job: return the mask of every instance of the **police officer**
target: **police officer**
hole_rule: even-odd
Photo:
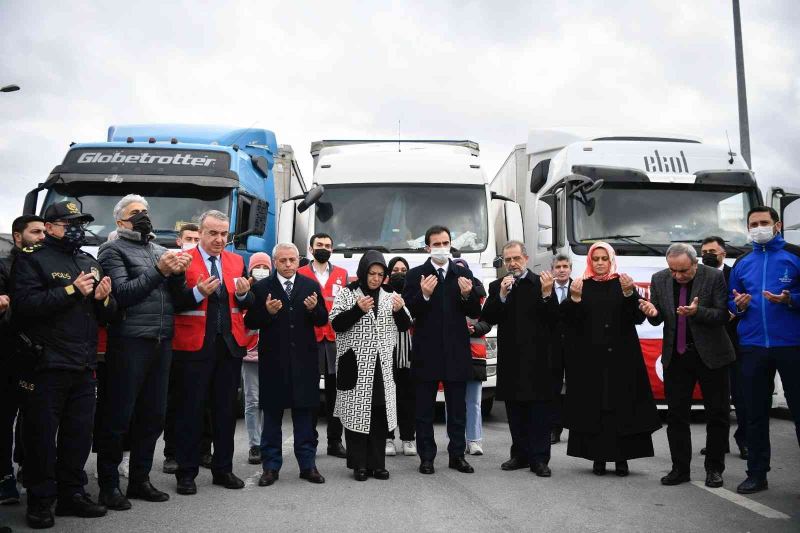
[[[25,394],[24,444],[26,460],[24,485],[28,492],[27,522],[30,527],[38,529],[52,527],[54,522],[51,506],[54,498],[58,498],[55,514],[59,516],[99,517],[106,514],[106,508],[93,502],[83,489],[87,482],[84,466],[91,449],[96,384],[95,375],[98,322],[105,322],[112,318],[117,305],[111,294],[111,282],[94,258],[80,249],[85,242],[84,226],[95,219],[90,215],[81,213],[74,202],[64,201],[49,206],[44,213],[46,238],[42,243],[22,250],[13,266],[11,278],[12,290],[11,297],[14,326],[17,330],[28,369],[19,380]]]

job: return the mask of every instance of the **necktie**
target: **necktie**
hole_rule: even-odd
[[[440,283],[444,282],[445,279],[444,270],[443,268],[439,268],[437,272],[438,272],[438,280]]]
[[[222,297],[222,282],[223,282],[216,264],[218,258],[215,256],[209,256],[209,260],[211,263],[211,275],[220,280],[220,284],[217,288],[215,292],[218,299]],[[219,335],[222,331],[222,307],[220,303],[216,307],[216,331]]]
[[[285,282],[285,291],[287,295],[287,297],[291,298],[291,296],[293,285],[290,279]]]
[[[677,319],[677,350],[678,354],[684,354],[686,351],[686,334],[687,320],[686,316],[679,315]],[[687,285],[681,285],[679,295],[679,306],[685,306],[687,303]]]
[[[566,286],[563,286],[563,285],[558,287],[558,293],[559,303],[561,303],[564,301],[565,297]]]

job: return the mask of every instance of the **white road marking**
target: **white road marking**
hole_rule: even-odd
[[[732,491],[722,488],[710,488],[705,486],[703,482],[699,481],[692,481],[691,483],[696,486],[720,497],[747,509],[764,517],[772,519],[781,519],[788,520],[792,518],[789,515],[771,508]]]

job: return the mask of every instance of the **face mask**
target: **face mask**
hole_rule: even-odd
[[[406,272],[397,272],[391,274],[389,284],[395,291],[399,292],[403,290],[405,284]]]
[[[450,248],[440,247],[442,248],[431,248],[430,253],[431,260],[435,263],[439,265],[444,265],[450,257]]]
[[[752,242],[759,244],[764,244],[770,241],[774,236],[773,230],[773,226],[760,226],[749,229],[749,236]]]
[[[720,266],[721,260],[716,254],[707,253],[702,255],[702,261],[704,265],[709,266],[714,268],[718,268]]]
[[[85,236],[85,232],[83,226],[79,224],[73,224],[66,227],[63,239],[67,243],[71,245],[75,248],[79,248],[84,245],[86,241]]]
[[[153,228],[150,218],[146,212],[140,212],[127,219],[127,222],[131,222],[133,231],[138,232],[144,241],[152,232]]]
[[[257,282],[270,276],[270,270],[266,268],[255,268],[252,272],[253,277]]]
[[[188,243],[183,243],[181,247],[182,251],[189,251],[197,247],[199,245],[196,243],[190,243],[186,242]]]
[[[316,261],[320,263],[326,263],[329,259],[331,255],[331,251],[324,249],[313,249],[313,256]]]

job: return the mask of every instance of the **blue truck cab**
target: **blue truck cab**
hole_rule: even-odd
[[[209,209],[216,209],[229,215],[231,239],[227,248],[246,257],[258,251],[271,252],[277,238],[277,210],[290,193],[305,194],[305,187],[290,147],[278,146],[274,132],[263,129],[192,125],[126,125],[109,127],[107,142],[72,144],[62,163],[54,168],[47,179],[25,197],[24,213],[43,212],[50,204],[65,200],[77,201],[82,212],[93,214],[95,220],[87,229],[89,251],[104,242],[116,226],[112,210],[120,198],[132,192],[148,199],[150,215],[159,244],[175,248],[178,231],[183,224],[197,221],[200,214]],[[40,191],[46,192],[41,208],[36,210]]]

